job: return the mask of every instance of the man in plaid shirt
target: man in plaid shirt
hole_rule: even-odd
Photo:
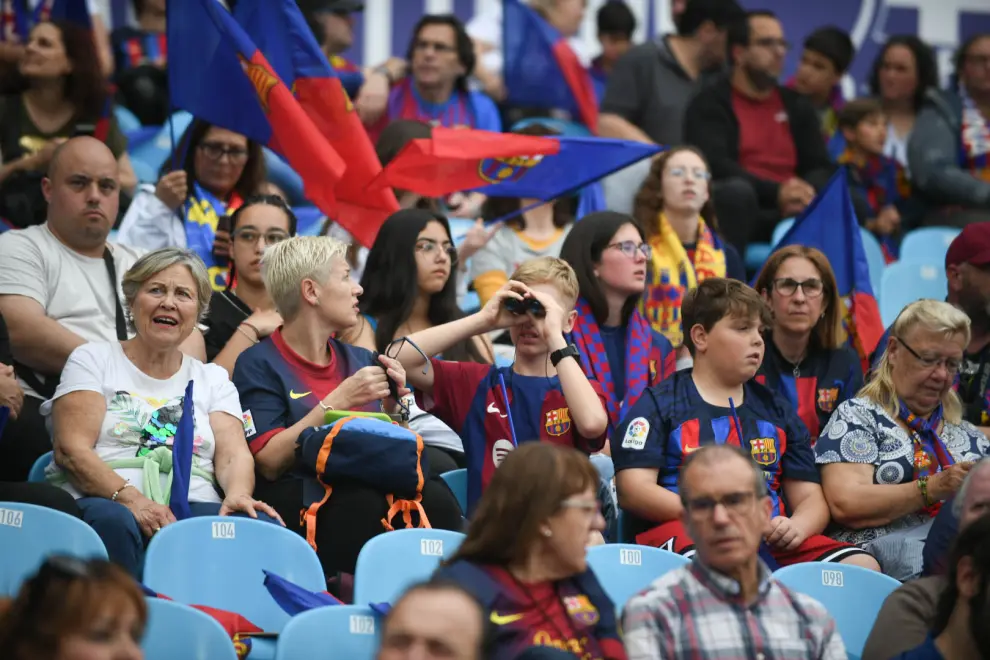
[[[631,599],[623,612],[624,645],[630,660],[694,658],[703,657],[707,660],[773,659],[778,660],[845,660],[847,655],[834,621],[822,605],[812,598],[792,591],[772,578],[770,571],[758,556],[761,540],[770,526],[772,506],[763,474],[747,453],[734,445],[704,446],[687,457],[679,475],[678,490],[683,506],[683,520],[696,544],[695,561],[654,581],[647,589]]]

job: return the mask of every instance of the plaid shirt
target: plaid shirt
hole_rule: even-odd
[[[807,596],[793,592],[772,578],[768,567],[760,561],[760,583],[757,600],[748,605],[740,601],[737,582],[704,566],[697,559],[692,564],[664,575],[628,602],[623,613],[624,642],[629,659],[751,660],[845,660],[848,655],[833,620],[821,604]]]

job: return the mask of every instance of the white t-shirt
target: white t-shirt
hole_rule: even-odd
[[[0,295],[21,295],[35,300],[45,309],[48,316],[87,341],[116,341],[116,311],[113,294],[124,300],[120,288],[120,279],[145,251],[117,244],[108,244],[113,255],[117,279],[116,292],[112,292],[107,269],[103,259],[83,256],[61,243],[51,232],[46,224],[0,233]],[[20,383],[26,394],[40,398],[25,382]]]
[[[88,391],[102,393],[106,402],[106,412],[95,448],[96,454],[106,461],[134,458],[159,446],[172,446],[172,438],[165,425],[179,426],[185,390],[189,380],[194,380],[193,393],[195,414],[194,431],[193,467],[214,475],[215,438],[209,419],[210,412],[225,412],[241,422],[242,414],[238,394],[224,369],[214,364],[205,364],[184,354],[181,368],[168,380],[155,379],[143,373],[127,358],[119,341],[86,344],[75,349],[69,357],[54,397],[42,405],[40,413],[49,417],[54,400],[73,392]],[[189,500],[196,502],[220,502],[220,498],[210,482],[194,474],[190,481]],[[143,492],[143,474],[141,468],[116,469],[119,475]],[[77,499],[83,495],[69,484],[63,487]],[[61,470],[52,463],[47,474],[56,476]],[[160,476],[163,492],[166,487],[167,474]]]

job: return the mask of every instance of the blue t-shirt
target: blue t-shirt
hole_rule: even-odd
[[[922,644],[915,648],[900,654],[891,660],[947,660],[936,647],[934,637],[930,634]]]

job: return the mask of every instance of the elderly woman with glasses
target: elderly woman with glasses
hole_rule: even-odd
[[[278,517],[271,507],[254,499],[254,463],[244,441],[241,406],[235,389],[222,368],[200,362],[178,350],[204,314],[211,292],[203,261],[186,249],[167,248],[143,255],[123,277],[122,288],[135,336],[127,341],[85,343],[70,354],[53,399],[42,405],[42,414],[51,416],[55,464],[49,468],[48,479],[74,494],[84,518],[104,540],[110,558],[138,578],[141,574],[145,541],[176,519],[172,511],[173,449],[187,405],[187,385],[192,382],[193,437],[191,441],[192,463],[187,496],[191,515],[228,515],[238,512],[257,518],[259,512]]]
[[[952,387],[970,338],[969,317],[947,303],[923,299],[905,307],[893,324],[887,350],[872,378],[856,397],[840,404],[821,434],[815,447],[825,495],[835,525],[828,532],[836,539],[868,547],[880,562],[884,572],[902,580],[920,574],[922,545],[935,513],[956,493],[973,463],[988,454],[990,444],[982,433],[961,418],[961,405]]]
[[[767,351],[756,378],[786,399],[808,429],[811,437],[816,438],[837,406],[857,393],[863,383],[862,366],[854,349],[848,346],[842,324],[843,304],[839,296],[835,276],[826,256],[816,248],[793,245],[776,250],[766,262],[757,279],[755,286],[767,302],[772,313],[773,323],[766,333]]]

